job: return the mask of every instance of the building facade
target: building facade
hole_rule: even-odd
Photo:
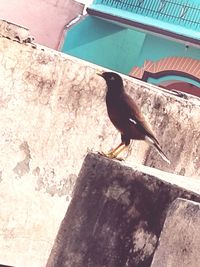
[[[84,5],[73,0],[28,0],[30,1],[22,0],[10,0],[8,1],[0,1],[0,18],[7,21],[20,25],[29,29],[31,34],[35,38],[35,42],[54,49],[59,49],[63,34],[64,29],[69,22],[80,14],[82,14],[83,9]]]
[[[174,0],[134,0],[136,1],[126,0],[122,1],[116,0],[94,0],[87,10],[88,15],[79,23],[68,31],[61,51],[69,54],[100,65],[108,68],[169,89],[175,89],[194,94],[200,96],[200,5],[198,1]]]

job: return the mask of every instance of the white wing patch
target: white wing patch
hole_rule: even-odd
[[[136,125],[138,123],[136,121],[131,118],[129,118],[129,121]]]

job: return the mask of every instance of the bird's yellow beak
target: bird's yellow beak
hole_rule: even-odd
[[[96,72],[96,74],[102,77],[103,77],[103,71],[100,71]]]

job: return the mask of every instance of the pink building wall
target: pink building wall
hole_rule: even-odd
[[[54,49],[58,49],[63,32],[64,26],[79,14],[81,14],[83,9],[83,5],[79,3],[72,0],[7,0],[3,1],[0,1],[0,18],[14,23],[19,24],[29,29],[31,35],[35,38],[35,42],[49,47]]]

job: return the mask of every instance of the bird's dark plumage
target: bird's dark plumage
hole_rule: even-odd
[[[145,140],[155,147],[163,158],[168,162],[169,162],[166,156],[162,151],[160,146],[152,131],[150,126],[147,122],[137,106],[131,97],[125,92],[121,76],[116,73],[112,72],[104,72],[98,75],[102,76],[105,80],[107,85],[106,102],[108,114],[111,121],[118,130],[120,131],[121,135],[122,143],[115,149],[109,154],[114,157],[120,153],[122,149],[117,154],[116,152],[122,145],[128,146],[131,139],[140,140]]]

